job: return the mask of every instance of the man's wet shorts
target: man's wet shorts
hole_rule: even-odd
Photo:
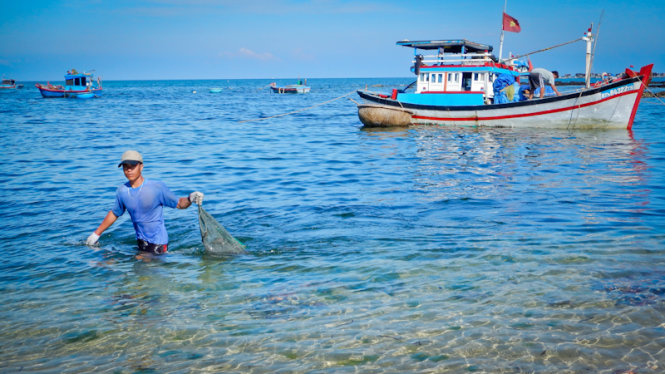
[[[146,252],[159,255],[159,254],[163,254],[167,252],[167,250],[168,244],[153,244],[141,239],[137,239],[138,249],[142,252]]]

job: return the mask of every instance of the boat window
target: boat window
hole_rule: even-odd
[[[474,75],[470,72],[464,72],[462,78],[462,86],[464,91],[470,91],[472,87],[472,75]]]
[[[69,85],[70,86],[74,84],[74,80],[70,78],[71,79],[66,79],[66,85]]]
[[[420,76],[420,81],[422,82],[426,82],[426,78],[427,74],[423,73],[421,73]]]
[[[81,79],[81,85],[84,86],[86,85],[86,79],[87,78],[83,77]]]

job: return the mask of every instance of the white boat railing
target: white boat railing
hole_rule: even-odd
[[[455,64],[459,64],[463,65],[468,64],[477,64],[489,62],[493,62],[494,61],[491,54],[487,53],[482,53],[476,54],[468,53],[466,54],[455,54],[435,55],[431,55],[423,56],[422,63],[425,65]],[[412,62],[416,62],[415,58]]]

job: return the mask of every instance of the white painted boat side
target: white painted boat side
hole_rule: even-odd
[[[376,101],[368,100],[370,104],[359,104],[359,117],[366,126],[390,126],[384,121],[374,124],[372,118],[395,117],[394,111],[401,111],[410,115],[412,125],[468,126],[479,127],[549,128],[578,129],[602,129],[631,128],[633,115],[642,93],[642,82],[638,80],[627,81],[623,84],[615,84],[609,87],[594,90],[591,94],[582,92],[525,102],[462,108],[410,105],[393,100],[377,97]],[[393,125],[403,126],[403,120]]]

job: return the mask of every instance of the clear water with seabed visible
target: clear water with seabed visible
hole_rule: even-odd
[[[665,106],[656,99],[643,99],[632,131],[566,131],[424,127],[388,130],[363,130],[354,103],[344,98],[317,105],[368,86],[384,91],[409,79],[310,79],[310,95],[271,95],[267,80],[129,81],[105,82],[105,98],[90,100],[43,99],[32,85],[0,97],[0,219],[0,372],[83,372],[374,373],[434,372],[520,373],[661,373],[665,369]],[[98,249],[83,244],[111,207],[116,187],[125,181],[117,162],[125,149],[138,149],[145,157],[144,176],[164,181],[179,197],[197,189],[205,193],[204,207],[247,246],[248,254],[222,259],[203,254],[196,209],[164,210],[170,237],[169,254],[149,261],[136,258],[134,231],[126,213],[101,237]],[[253,122],[240,121],[306,109],[295,114]],[[209,93],[210,87],[222,87],[222,93]]]

